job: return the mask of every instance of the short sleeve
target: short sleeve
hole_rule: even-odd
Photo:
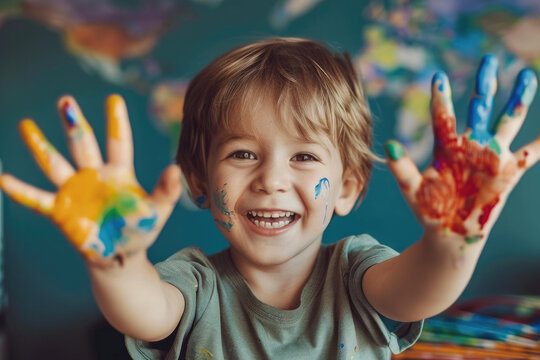
[[[192,247],[179,251],[166,260],[154,265],[161,279],[175,286],[183,294],[185,301],[185,309],[177,328],[168,338],[158,342],[146,342],[126,336],[125,342],[130,356],[134,359],[179,359],[183,343],[193,325],[203,314],[215,290],[215,271],[207,256],[198,248]]]
[[[398,255],[396,251],[379,243],[374,239],[366,234],[349,238],[345,244],[345,253],[348,260],[348,286],[351,300],[355,309],[365,325],[373,340],[380,344],[387,344],[391,352],[395,354],[400,353],[415,343],[420,335],[422,329],[423,321],[408,323],[397,322],[383,317],[370,305],[365,296],[362,289],[362,279],[367,269],[376,264],[384,261]]]

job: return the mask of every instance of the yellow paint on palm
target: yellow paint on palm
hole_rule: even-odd
[[[52,214],[53,219],[77,248],[82,246],[91,233],[102,210],[107,200],[115,194],[115,188],[100,180],[98,172],[94,169],[82,169],[67,181],[58,192]]]
[[[45,173],[47,175],[51,174],[52,169],[51,164],[51,157],[58,152],[45,137],[35,122],[29,119],[26,119],[20,122],[19,128],[22,138],[31,151],[40,167]]]
[[[102,181],[97,170],[88,168],[81,170],[66,182],[58,192],[52,214],[53,219],[71,241],[74,246],[83,251],[82,247],[90,236],[98,236],[92,233],[96,231],[97,222],[110,199],[117,195],[120,189],[117,185]],[[143,196],[146,195],[143,189],[135,183],[127,187],[127,191]],[[84,254],[92,257],[93,251],[89,249],[92,254]]]

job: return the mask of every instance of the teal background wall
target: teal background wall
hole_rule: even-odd
[[[64,154],[68,153],[55,105],[59,96],[68,93],[74,95],[94,129],[103,150],[105,142],[104,101],[108,94],[115,92],[124,96],[128,106],[134,135],[136,172],[142,185],[149,192],[163,168],[172,161],[172,148],[168,136],[150,120],[148,93],[122,84],[116,85],[81,67],[76,57],[66,51],[59,32],[30,19],[20,16],[6,19],[0,28],[0,154],[4,170],[39,187],[53,191],[53,187],[39,170],[17,134],[17,122],[24,117],[34,118],[51,142]],[[118,358],[122,338],[105,324],[94,301],[84,264],[59,231],[47,220],[4,198],[5,271],[8,302],[5,327],[10,359],[75,359]],[[296,36],[313,38],[325,42],[336,50],[356,53],[364,46],[365,3],[360,1],[322,2],[281,29],[271,25],[267,15],[275,10],[276,2],[248,2],[226,0],[216,5],[191,3],[178,11],[177,20],[158,42],[151,55],[168,67],[168,76],[189,78],[214,58],[234,46],[270,36]],[[540,165],[528,172],[512,194],[492,233],[473,277],[462,298],[499,294],[540,294],[540,224],[539,203]],[[383,164],[375,167],[367,196],[360,208],[345,218],[334,218],[326,233],[325,242],[329,243],[354,233],[368,233],[400,252],[420,237],[421,229],[404,202],[392,177]],[[149,251],[149,258],[155,263],[185,246],[197,245],[210,254],[227,246],[208,213],[178,206],[155,245]],[[383,154],[382,143],[395,135],[396,109],[400,102],[393,97],[382,95],[369,99],[375,118],[375,152]],[[535,138],[540,132],[540,100],[537,96],[531,107],[528,117],[515,143],[516,148]],[[460,130],[465,122],[467,96],[460,96],[455,105]],[[498,96],[496,112],[502,108],[505,98]],[[464,93],[470,93],[472,78],[465,83]],[[479,51],[468,60],[477,62],[483,54]]]

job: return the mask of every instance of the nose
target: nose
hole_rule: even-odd
[[[291,176],[288,162],[279,161],[278,159],[267,159],[258,167],[256,176],[252,184],[253,191],[258,192],[263,192],[268,194],[272,194],[278,192],[286,192],[290,189],[291,183]]]

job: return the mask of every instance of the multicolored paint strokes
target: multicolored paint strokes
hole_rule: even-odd
[[[473,98],[471,102],[470,111],[476,114],[468,123],[472,130],[470,138],[457,135],[455,118],[451,104],[450,92],[447,77],[443,74],[439,73],[434,76],[432,105],[433,125],[436,140],[435,144],[433,166],[438,173],[438,177],[424,177],[416,194],[417,203],[420,212],[429,218],[437,219],[443,227],[461,235],[469,236],[469,231],[464,224],[478,204],[477,197],[483,184],[489,179],[493,179],[499,173],[499,155],[490,148],[482,145],[488,137],[484,131],[487,127],[487,121],[491,111],[491,104],[495,87],[493,78],[496,73],[496,65],[489,56],[480,66],[478,78],[482,83],[477,86],[476,90],[478,94],[487,94],[486,97]],[[488,219],[485,215],[481,220],[483,226]],[[490,201],[495,206],[496,202]]]
[[[497,87],[497,60],[493,55],[484,57],[479,67],[475,89],[470,102],[468,123],[464,135],[456,134],[456,123],[448,78],[443,72],[436,73],[433,78],[431,109],[435,141],[432,165],[421,174],[413,162],[397,144],[391,141],[385,144],[390,168],[396,177],[407,200],[425,224],[435,224],[446,234],[457,234],[464,239],[464,244],[475,243],[486,238],[493,221],[493,216],[502,205],[503,201],[515,185],[525,170],[540,158],[540,137],[515,153],[510,152],[509,147],[520,128],[537,87],[537,82],[534,72],[527,70],[522,71],[516,80],[514,90],[497,124],[495,133],[490,132],[489,123],[493,105],[493,100]]]
[[[227,221],[225,221],[215,218],[215,221],[222,227],[229,232],[233,225],[232,221],[232,217],[234,214],[234,212],[227,209],[227,203],[225,199],[226,193],[224,189],[220,190],[216,190],[213,197],[214,203],[220,212],[226,216],[227,216]],[[226,186],[226,184],[223,185]]]
[[[329,181],[326,177],[320,179],[318,184],[315,187],[315,199],[317,199],[320,195],[323,190],[326,190],[327,195],[328,195],[328,191],[330,187],[330,185]],[[327,212],[328,208],[328,201],[326,201],[324,214],[323,223],[323,224],[326,223]]]
[[[498,63],[496,57],[492,55],[487,55],[482,60],[478,69],[475,90],[469,104],[469,109],[468,126],[471,130],[470,139],[476,141],[482,145],[488,144],[493,137],[488,128],[489,120],[491,116],[494,96],[497,88],[497,75]]]
[[[157,224],[157,212],[145,202],[145,192],[135,183],[124,187],[105,182],[101,179],[97,169],[83,169],[66,182],[63,187],[59,190],[51,216],[74,245],[89,257],[100,257],[107,258],[118,252],[119,248],[127,246],[128,241],[136,241],[138,233],[142,234],[152,232]]]
[[[112,95],[107,100],[107,117],[109,121],[109,131],[108,146],[112,144],[113,148],[109,149],[110,163],[103,164],[100,151],[92,130],[73,98],[66,95],[59,100],[58,108],[63,119],[70,149],[74,159],[80,169],[76,171],[67,161],[47,140],[34,122],[28,119],[22,121],[20,125],[21,135],[39,165],[47,176],[59,189],[56,193],[45,191],[34,187],[8,174],[0,175],[0,187],[14,200],[50,218],[62,231],[75,248],[89,261],[98,265],[106,265],[111,263],[113,259],[118,259],[122,262],[123,257],[148,247],[164,223],[164,217],[168,216],[173,208],[165,203],[164,194],[157,192],[158,199],[150,198],[137,182],[133,168],[131,131],[124,101],[119,95]]]

